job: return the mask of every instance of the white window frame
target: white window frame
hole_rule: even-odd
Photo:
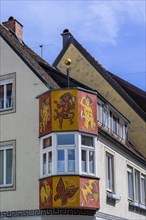
[[[132,167],[128,165],[127,168],[127,179],[128,193],[128,199],[133,201],[134,199],[134,180],[133,175],[134,177],[133,172],[133,168]],[[130,185],[128,184],[130,184],[129,181],[129,174],[131,177],[131,182],[132,186]],[[132,196],[130,195],[129,188],[131,190],[132,194]]]
[[[40,153],[41,157],[41,177],[44,177],[52,175],[53,171],[52,168],[52,164],[51,167],[51,171],[50,173],[48,167],[49,163],[49,160],[48,155],[51,151],[52,153],[52,161],[53,159],[53,136],[51,135],[46,135],[48,136],[44,136],[41,140],[41,149]],[[43,149],[44,140],[50,137],[51,137],[52,141],[52,145],[48,147],[44,148]],[[45,154],[46,154],[46,165],[45,163],[46,168],[46,172],[44,175],[44,163],[43,159]]]
[[[132,192],[133,192],[133,197],[131,198],[129,197],[129,192],[128,192],[128,200],[133,201],[133,202],[136,202],[137,204],[142,204],[142,205],[146,206],[146,173],[142,172],[142,170],[138,169],[138,167],[136,167],[130,164],[129,166],[129,163],[127,164],[127,172],[131,172],[132,175],[132,180],[133,182],[132,181],[133,189],[132,189]],[[144,196],[142,195],[142,182],[141,182],[143,178],[145,182],[145,188],[144,188],[145,191],[144,192],[145,193]],[[136,173],[138,173],[138,186],[135,185],[137,184],[136,182],[135,175]],[[136,195],[136,186],[138,190],[138,194]],[[143,198],[144,198],[145,201],[143,202]],[[137,195],[138,195],[138,198],[137,198]],[[142,198],[142,197],[144,197]]]
[[[8,74],[0,76],[0,85],[3,85],[4,87],[4,107],[2,108],[0,108],[0,114],[3,115],[1,114],[11,113],[15,112],[16,108],[16,74],[14,73],[10,73],[12,74]],[[7,90],[6,88],[8,84],[9,84],[12,83],[12,87],[11,102],[11,106],[9,107],[6,106],[7,100]]]
[[[60,133],[56,133],[56,160],[57,158],[56,167],[56,173],[59,174],[75,174],[76,172],[77,167],[76,162],[77,160],[76,157],[77,159],[76,154],[77,149],[76,145],[77,147],[76,133],[72,132],[64,133],[66,132],[62,133],[62,132]],[[61,145],[57,143],[57,135],[70,135],[68,134],[73,134],[74,136],[74,144],[71,144]],[[75,154],[74,157],[75,155],[75,170],[73,171],[69,171],[68,168],[68,150],[74,150]],[[58,171],[58,152],[59,150],[63,150],[64,152],[64,171]]]
[[[16,182],[15,177],[16,179],[15,167],[15,163],[16,157],[15,159],[16,152],[15,148],[16,144],[15,140],[10,140],[12,141],[8,141],[0,142],[0,151],[3,151],[4,158],[3,163],[3,184],[0,185],[0,191],[15,190],[16,186]],[[10,149],[12,149],[12,170],[11,183],[9,184],[6,183],[6,151]]]
[[[80,168],[81,166],[81,174],[93,176],[97,175],[96,174],[95,158],[95,153],[96,155],[95,148],[95,137],[90,135],[84,134],[80,134],[80,144],[81,148],[80,146],[81,150],[80,148],[81,153],[80,154],[81,157],[80,162],[81,160],[80,164],[81,162]],[[90,146],[82,145],[82,135],[85,136],[93,138],[93,146]],[[86,153],[86,171],[85,173],[82,169],[82,151],[83,149]],[[94,171],[92,174],[90,171],[90,166],[89,157],[89,153],[92,151],[94,153],[93,158],[93,167]]]
[[[114,156],[111,152],[107,151],[106,152],[106,189],[109,193],[110,192],[114,193],[115,191],[115,183],[114,185],[115,180],[114,169]],[[109,162],[109,158],[110,160],[110,165]]]
[[[145,175],[141,173],[140,180],[141,196],[141,204],[146,206],[146,175]],[[142,180],[144,180],[144,193],[142,190]],[[143,193],[145,194],[142,194]],[[143,200],[144,200],[144,201],[143,202]]]

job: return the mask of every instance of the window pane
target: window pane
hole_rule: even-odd
[[[94,152],[93,151],[89,151],[89,171],[90,173],[94,173]]]
[[[109,154],[107,154],[106,157],[106,166],[107,164],[106,171],[106,175],[107,183],[106,184],[108,189],[111,189],[109,190],[114,191],[113,175],[113,156]]]
[[[133,199],[134,195],[133,190],[133,172],[132,168],[129,168],[128,166],[128,172],[127,170],[128,178],[128,197],[131,199]]]
[[[48,152],[48,174],[51,174],[52,172],[52,151]]]
[[[93,146],[93,137],[82,135],[81,136],[81,144],[87,146]]]
[[[84,150],[82,150],[82,156],[81,154],[82,158],[82,172],[87,172],[86,159],[86,151]]]
[[[135,200],[139,202],[140,200],[140,187],[139,176],[139,172],[135,170]]]
[[[3,175],[4,163],[4,157],[3,150],[1,150],[0,153],[0,185],[4,184],[3,183],[3,181],[4,175],[3,177],[4,173]]]
[[[4,86],[2,85],[0,85],[0,109],[3,109],[4,107]]]
[[[65,154],[64,150],[58,150],[58,172],[65,172]]]
[[[75,143],[75,135],[73,134],[58,134],[57,137],[57,144],[60,145],[74,145]]]
[[[146,203],[146,183],[145,176],[141,176],[141,203],[145,205]]]
[[[105,127],[109,127],[109,115],[108,111],[105,110],[103,111],[104,115],[104,125]]]
[[[98,121],[102,123],[102,105],[98,103]]]
[[[43,149],[44,149],[48,147],[52,146],[52,136],[49,137],[43,140]]]
[[[118,120],[114,115],[113,117],[113,132],[116,134],[118,134]]]
[[[6,85],[7,90],[6,93],[7,91],[6,98],[6,108],[8,108],[12,107],[12,83]]]
[[[6,184],[12,184],[12,149],[8,149],[7,151],[6,149]]]
[[[47,154],[45,154],[47,153],[43,154],[43,175],[47,175],[46,174],[47,170],[46,172],[47,159]]]
[[[75,150],[68,150],[68,172],[75,172]]]

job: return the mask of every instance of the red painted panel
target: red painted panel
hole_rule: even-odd
[[[80,179],[80,207],[84,207],[85,209],[85,207],[90,209],[94,208],[92,209],[98,209],[100,208],[99,187],[99,180],[95,179],[81,178]]]
[[[52,201],[53,193],[52,184],[53,186],[52,182],[52,178],[45,178],[47,179],[40,180],[40,209],[43,209],[52,208]]]
[[[40,137],[47,134],[52,130],[52,126],[51,111],[51,93],[49,92],[47,93],[46,93],[39,98],[39,135]]]

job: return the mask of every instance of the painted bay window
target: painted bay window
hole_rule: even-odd
[[[10,188],[14,187],[15,183],[14,174],[15,176],[15,141],[11,141],[9,142],[1,142],[0,145],[0,189],[5,188]]]
[[[15,110],[15,74],[10,74],[6,75],[0,76],[0,111],[1,113],[8,110],[10,111],[11,110]]]
[[[81,135],[81,169],[82,173],[90,174],[94,175],[95,173],[95,154],[94,141],[93,137],[84,135]]]
[[[114,192],[114,156],[111,154],[107,152],[106,153],[106,187],[108,191]]]

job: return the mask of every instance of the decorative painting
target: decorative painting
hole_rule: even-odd
[[[75,207],[79,206],[79,179],[80,178],[71,176],[68,176],[64,177],[55,177],[54,181],[53,182],[53,207]]]
[[[97,96],[94,94],[89,93],[81,91],[79,91],[78,94],[78,103],[79,121],[79,130],[81,130],[90,133],[97,134]]]
[[[78,129],[77,128],[77,90],[58,90],[52,92],[52,130],[55,131],[74,130]]]
[[[39,108],[40,109],[39,112],[39,135],[42,136],[50,132],[51,130],[51,96],[49,91],[48,93],[46,93],[42,96],[40,97]]]
[[[80,198],[80,206],[90,208],[99,208],[100,204],[99,206],[99,180],[94,179],[90,179],[82,178],[80,180],[80,189],[81,193]]]
[[[97,179],[91,178],[93,179],[77,176],[51,176],[53,177],[48,177],[44,179],[40,180],[40,209],[59,208],[65,208],[92,209],[92,210],[101,208],[100,207],[99,184],[99,180]]]
[[[52,198],[53,194],[52,187],[52,179],[50,178],[46,178],[48,179],[41,180],[40,183],[40,209],[52,208],[50,207],[52,207]]]

